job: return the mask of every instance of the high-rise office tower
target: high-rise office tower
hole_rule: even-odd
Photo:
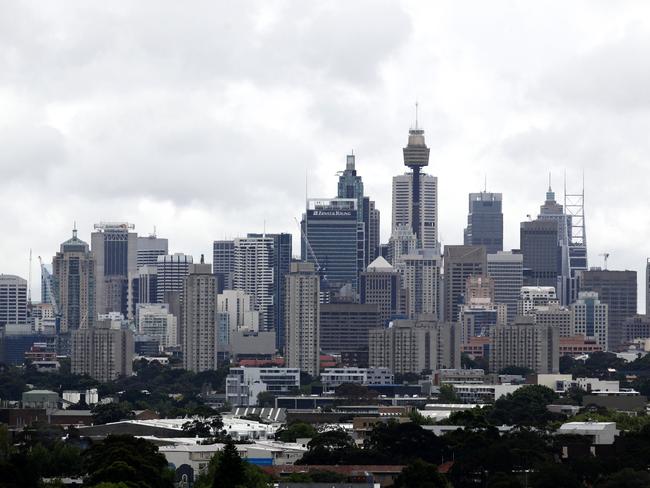
[[[53,274],[53,292],[60,318],[60,332],[64,333],[82,328],[88,328],[93,326],[96,318],[95,313],[95,268],[96,264],[94,255],[90,252],[88,244],[77,237],[77,232],[74,228],[72,238],[61,244],[59,252],[54,256],[52,264]]]
[[[181,335],[183,342],[183,364],[185,369],[196,372],[216,369],[217,346],[216,341],[217,333],[216,314],[216,279],[212,272],[211,264],[205,264],[202,257],[200,264],[192,264],[189,269],[189,273],[185,279],[183,292],[181,325],[182,331]]]
[[[359,273],[365,269],[364,236],[364,224],[357,221],[358,203],[356,199],[309,199],[307,203],[307,210],[303,217],[302,228],[304,233],[301,243],[301,257],[303,261],[317,262],[320,267],[319,274],[328,284],[331,289],[339,289],[349,284],[356,293],[358,286]]]
[[[259,321],[261,331],[275,331],[275,285],[276,279],[274,270],[276,262],[275,255],[274,238],[269,236],[259,237],[235,238],[234,243],[234,289],[243,291],[251,296],[254,310],[260,311]]]
[[[502,251],[495,254],[487,254],[487,273],[492,279],[494,283],[494,302],[497,304],[504,304],[507,308],[507,317],[508,323],[512,323],[516,317],[517,311],[517,303],[523,283],[523,255],[519,253],[507,252]]]
[[[403,286],[406,290],[406,313],[409,318],[415,319],[421,314],[427,314],[437,320],[441,317],[441,308],[440,304],[441,298],[441,259],[438,253],[429,249],[421,249],[414,254],[404,255],[396,262],[396,267],[402,274]]]
[[[402,301],[403,289],[401,285],[401,275],[395,268],[382,257],[377,257],[360,276],[360,302],[363,304],[374,304],[378,306],[378,311],[381,325],[385,325],[393,318],[403,313]]]
[[[608,345],[608,305],[600,302],[597,292],[580,292],[577,301],[571,305],[572,317],[572,326],[574,335],[580,334],[590,338],[595,338],[598,345],[602,347],[603,351],[609,350]]]
[[[557,301],[544,305],[538,305],[534,307],[526,314],[534,317],[537,325],[548,325],[557,328],[559,332],[559,336],[563,338],[568,337],[574,337],[576,334],[574,330],[573,319],[573,314],[571,309],[560,305]]]
[[[102,222],[94,226],[95,231],[91,235],[91,249],[94,254],[96,262],[95,284],[96,298],[96,314],[104,314],[111,312],[119,312],[126,316],[128,315],[127,292],[129,275],[134,275],[137,270],[137,234],[129,231],[134,230],[134,224]]]
[[[213,243],[213,267],[214,273],[222,283],[225,290],[233,289],[234,279],[234,240],[215,240]]]
[[[558,240],[558,222],[554,220],[534,220],[520,223],[520,248],[523,255],[524,286],[550,286],[555,287],[557,292],[558,277],[562,275],[562,249]]]
[[[285,276],[289,272],[292,255],[292,235],[288,233],[270,234],[255,234],[249,233],[246,237],[253,238],[262,238],[264,237],[273,239],[273,271],[274,275],[273,292],[274,314],[273,323],[270,330],[274,330],[276,334],[277,348],[279,350],[284,346],[284,312]]]
[[[346,156],[346,169],[339,174],[339,178],[337,192],[337,198],[353,198],[357,200],[357,221],[363,225],[364,235],[364,269],[376,256],[378,251],[379,241],[379,212],[375,207],[375,202],[364,196],[364,188],[361,176],[358,176],[355,166],[355,156],[354,154]]]
[[[380,211],[376,209],[374,201],[370,201],[369,223],[367,236],[368,246],[368,251],[366,257],[367,263],[370,263],[380,255],[380,245],[381,247],[380,238],[381,240],[380,231]]]
[[[291,262],[290,273],[286,276],[285,337],[285,349],[286,367],[297,368],[313,376],[318,376],[320,368],[320,278],[316,272],[313,263],[305,262]]]
[[[587,271],[578,272],[578,282],[579,290],[596,292],[601,302],[608,305],[608,345],[611,350],[617,350],[622,344],[624,337],[623,325],[625,320],[637,314],[637,271],[623,271],[592,269]]]
[[[403,149],[404,163],[412,172],[393,177],[393,186],[392,197],[393,201],[392,216],[392,232],[399,226],[406,226],[411,228],[417,239],[419,248],[438,250],[438,222],[437,191],[437,178],[423,173],[420,170],[429,164],[429,150],[424,141],[424,130],[418,128],[417,121],[414,129],[409,130],[408,145]]]
[[[464,245],[483,245],[488,253],[496,253],[503,250],[503,228],[502,193],[490,193],[486,191],[478,193],[469,193],[469,204],[468,225],[464,232]]]
[[[377,328],[369,331],[369,367],[387,367],[395,374],[414,373],[420,373],[425,370],[448,369],[457,369],[461,368],[460,341],[459,328],[457,324],[439,322],[423,316],[417,320],[396,320],[390,328]]]
[[[108,382],[123,376],[130,376],[132,372],[132,367],[134,352],[134,336],[131,330],[113,327],[110,319],[106,320],[98,320],[93,328],[82,328],[72,331],[71,350],[71,370],[73,374],[86,374],[100,382]]]
[[[536,324],[534,317],[521,316],[512,325],[500,326],[495,327],[492,332],[492,343],[490,351],[490,370],[497,372],[508,366],[516,366],[528,368],[539,374],[559,373],[559,330],[553,326]]]
[[[487,257],[485,247],[481,246],[450,245],[452,246],[445,246],[444,253],[444,317],[446,322],[457,322],[459,318],[460,306],[463,302],[467,281],[470,276],[485,276],[487,273]]]
[[[27,324],[27,280],[14,275],[10,275],[0,274],[0,326],[11,324]]]
[[[156,265],[157,273],[157,303],[164,303],[164,296],[166,292],[182,292],[185,279],[193,262],[193,256],[177,253],[171,255],[164,255],[158,256]]]
[[[158,256],[164,255],[168,255],[168,239],[164,238],[159,238],[154,234],[147,236],[137,236],[137,269],[145,265],[156,266]]]

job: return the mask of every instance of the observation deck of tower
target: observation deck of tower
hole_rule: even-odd
[[[420,209],[421,196],[420,181],[421,168],[427,166],[429,162],[429,155],[430,149],[426,146],[424,136],[424,130],[418,127],[418,105],[416,102],[415,127],[409,130],[408,144],[403,150],[404,164],[413,172],[412,185],[412,211],[411,215],[412,231],[416,235],[419,247],[421,244],[421,231],[420,218],[421,214]]]

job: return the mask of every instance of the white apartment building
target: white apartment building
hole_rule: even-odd
[[[170,313],[168,304],[155,304],[139,303],[136,308],[136,321],[139,333],[148,336],[154,337],[158,340],[161,350],[166,347],[178,345],[178,324],[177,317]]]
[[[248,237],[234,239],[234,270],[233,285],[234,289],[243,291],[251,297],[253,309],[259,312],[259,329],[266,331],[272,330],[274,321],[274,286],[276,279],[274,275],[274,237]]]
[[[300,388],[300,370],[297,368],[287,368],[271,367],[267,368],[245,367],[239,367],[235,368],[230,368],[230,372],[226,379],[226,399],[229,404],[233,406],[253,406],[257,405],[257,398],[260,392],[283,393],[287,393]]]

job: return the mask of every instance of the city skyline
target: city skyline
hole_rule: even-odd
[[[590,266],[603,266],[602,253],[610,253],[608,269],[636,269],[643,284],[650,231],[643,199],[643,172],[648,170],[646,71],[635,60],[643,58],[649,32],[645,5],[611,6],[586,4],[531,6],[526,12],[501,4],[458,10],[444,5],[374,4],[350,6],[303,6],[290,13],[318,31],[297,47],[288,42],[299,33],[284,6],[271,5],[254,14],[231,11],[220,21],[218,5],[185,28],[174,24],[171,34],[146,27],[152,9],[130,5],[114,10],[43,7],[50,23],[42,25],[35,6],[2,6],[2,17],[20,20],[6,26],[2,52],[11,47],[14,53],[0,80],[0,98],[5,102],[0,139],[5,149],[0,157],[2,224],[13,236],[0,243],[0,270],[27,278],[29,249],[33,249],[32,297],[39,297],[37,255],[48,263],[77,220],[80,238],[89,243],[93,224],[102,220],[134,222],[139,235],[147,235],[156,225],[160,236],[171,240],[169,252],[211,256],[212,240],[245,236],[248,232],[290,232],[299,250],[299,230],[293,221],[304,212],[305,180],[310,198],[333,198],[336,194],[336,172],[345,168],[345,156],[354,148],[358,173],[364,180],[365,191],[382,213],[382,243],[390,233],[391,177],[403,173],[402,150],[414,118],[413,102],[420,101],[419,121],[431,152],[427,173],[438,177],[440,236],[444,244],[462,244],[468,193],[481,191],[486,174],[488,191],[503,193],[504,249],[519,248],[519,225],[542,204],[550,170],[559,204],[562,200],[564,170],[570,191],[580,190],[584,169]],[[187,17],[182,8],[164,4],[154,14],[157,20]],[[219,35],[242,49],[249,61],[241,63],[223,50]],[[180,66],[155,56],[158,43]],[[261,40],[284,53],[278,58],[270,57]],[[135,46],[147,50],[143,58],[127,53]],[[274,62],[276,77],[266,74],[267,62]],[[108,14],[115,31],[99,22]],[[626,79],[626,93],[617,89],[619,79]],[[639,310],[644,310],[645,293],[639,292]],[[553,26],[553,36],[537,36]],[[238,39],[236,31],[247,32],[248,39]],[[70,34],[58,39],[57,29]],[[32,75],[36,65],[43,75]]]

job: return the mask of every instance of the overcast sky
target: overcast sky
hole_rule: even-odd
[[[610,252],[609,269],[637,269],[641,291],[650,244],[650,227],[647,202],[650,171],[650,6],[647,2],[489,2],[273,1],[181,2],[153,1],[80,1],[0,2],[0,225],[0,272],[27,276],[29,248],[49,261],[77,221],[80,237],[88,241],[93,224],[101,220],[133,222],[141,235],[157,228],[159,236],[170,238],[170,251],[211,255],[211,240],[265,230],[298,233],[294,220],[304,208],[306,174],[310,197],[331,197],[336,193],[336,171],[344,168],[346,155],[353,148],[366,190],[382,213],[382,236],[385,241],[390,233],[391,177],[404,171],[401,152],[413,121],[413,101],[420,101],[420,118],[431,153],[428,172],[439,177],[440,234],[444,244],[462,243],[469,192],[481,190],[486,176],[488,190],[504,193],[505,248],[519,247],[519,222],[537,213],[545,195],[549,171],[560,200],[565,172],[570,190],[579,191],[585,174],[587,230],[590,264],[602,266],[601,253]],[[38,266],[34,257],[34,296],[38,296]]]

